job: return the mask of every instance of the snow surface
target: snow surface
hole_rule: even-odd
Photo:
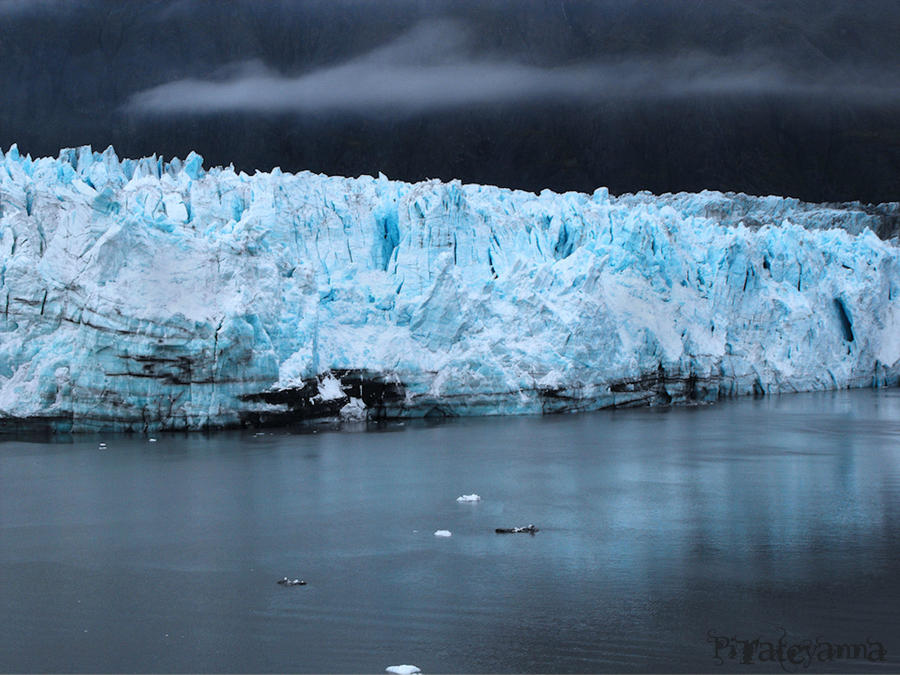
[[[900,367],[900,271],[897,242],[881,240],[872,232],[881,222],[864,206],[811,205],[785,198],[722,194],[634,195],[533,193],[435,180],[412,184],[365,176],[355,179],[300,173],[236,173],[231,168],[203,170],[201,158],[120,160],[111,149],[96,154],[87,147],[62,150],[58,158],[22,158],[15,147],[0,156],[0,420],[42,422],[59,429],[159,430],[289,421],[294,418],[363,413],[368,417],[542,413],[720,398],[731,395],[897,384]],[[895,203],[879,208],[900,215]]]

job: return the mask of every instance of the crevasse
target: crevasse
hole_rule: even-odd
[[[120,160],[111,148],[97,154],[88,147],[62,150],[58,158],[23,158],[14,146],[0,157],[0,426],[44,425],[61,430],[152,430],[283,423],[343,414],[357,420],[399,416],[546,413],[719,398],[734,395],[897,384],[900,371],[900,252],[896,242],[875,235],[898,222],[899,205],[812,205],[789,199],[706,192],[663,196],[528,192],[434,180],[412,184],[365,176],[354,179],[302,173],[236,173],[232,168],[203,170],[202,158]]]

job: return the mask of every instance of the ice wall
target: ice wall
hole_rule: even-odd
[[[236,173],[231,168],[204,170],[199,155],[166,163],[157,158],[119,160],[112,150],[65,149],[58,158],[22,158],[15,147],[0,156],[0,425],[45,424],[57,429],[160,429],[276,423],[341,414],[358,419],[397,416],[539,413],[700,400],[732,395],[897,384],[900,371],[900,251],[896,241],[878,238],[897,220],[898,205],[811,205],[784,198],[723,194],[634,195],[530,193],[487,186],[432,181],[410,184],[365,176],[354,179],[299,173]]]

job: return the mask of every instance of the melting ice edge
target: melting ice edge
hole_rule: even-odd
[[[331,417],[372,420],[394,417],[543,413],[713,400],[726,396],[898,384],[900,367],[900,252],[897,241],[900,204],[809,204],[793,199],[713,192],[675,195],[529,192],[432,180],[413,184],[365,176],[354,179],[307,173],[237,173],[231,168],[203,169],[202,158],[120,160],[110,148],[99,154],[86,147],[62,150],[58,158],[23,158],[14,146],[0,158],[0,429],[35,425],[60,430],[160,430],[279,424]]]

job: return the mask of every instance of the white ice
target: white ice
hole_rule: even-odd
[[[349,402],[340,409],[340,417],[346,421],[365,421],[367,418],[366,406],[361,399],[350,397]]]
[[[43,419],[62,429],[196,429],[295,414],[288,397],[274,396],[318,382],[309,402],[338,417],[353,396],[365,406],[366,417],[546,413],[719,398],[733,395],[895,385],[900,375],[900,258],[897,242],[874,235],[881,217],[862,205],[821,206],[790,199],[704,192],[661,196],[528,192],[434,180],[411,184],[379,178],[202,169],[202,158],[120,160],[110,148],[99,154],[86,147],[63,150],[58,158],[23,158],[15,147],[0,156],[0,419]],[[395,385],[400,395],[381,403],[346,384],[351,372]],[[879,210],[900,218],[900,205],[888,204]],[[346,410],[361,419],[360,405]]]
[[[396,675],[414,675],[422,672],[417,666],[413,665],[398,665],[396,666],[390,666],[386,668],[386,672],[393,673]]]

